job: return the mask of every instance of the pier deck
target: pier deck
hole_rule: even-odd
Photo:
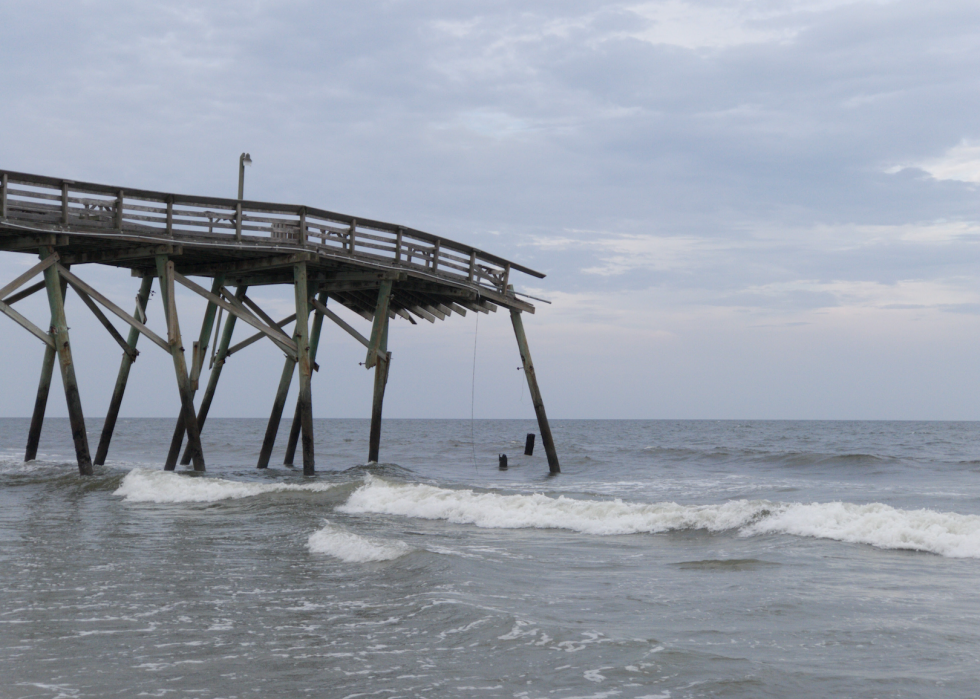
[[[91,473],[92,468],[64,310],[64,296],[71,287],[124,351],[119,374],[94,463],[104,463],[140,335],[172,355],[182,407],[165,468],[174,469],[186,434],[189,442],[180,461],[202,471],[206,466],[199,438],[226,358],[259,340],[271,341],[285,353],[285,364],[257,466],[267,467],[291,381],[298,367],[300,390],[286,461],[291,464],[301,435],[304,473],[314,474],[311,383],[320,331],[324,317],[338,324],[367,350],[364,366],[376,370],[368,460],[378,461],[383,398],[392,356],[387,347],[388,322],[399,317],[410,323],[431,322],[470,312],[489,313],[503,306],[510,314],[552,473],[560,469],[524,332],[522,314],[535,312],[532,304],[515,293],[509,279],[516,272],[543,279],[543,274],[481,250],[408,227],[346,215],[312,207],[136,190],[0,170],[0,250],[39,256],[38,265],[0,289],[0,312],[36,336],[46,348],[25,459],[35,458],[56,356],[61,370],[80,472]],[[136,310],[129,315],[84,281],[78,268],[89,263],[127,268],[141,281]],[[173,294],[178,283],[208,301],[199,339],[185,353]],[[275,320],[247,296],[251,286],[290,284],[295,290],[296,314]],[[48,329],[27,319],[12,307],[17,301],[44,289],[52,312]],[[160,337],[145,325],[147,301],[154,281],[159,281],[168,337]],[[364,335],[327,307],[333,302],[349,309],[372,323]],[[210,364],[209,382],[198,407],[194,403],[204,364]],[[241,342],[231,344],[237,320],[257,331]],[[117,316],[131,328],[125,339],[104,312]],[[24,286],[41,273],[44,281]],[[212,333],[216,339],[208,359]]]

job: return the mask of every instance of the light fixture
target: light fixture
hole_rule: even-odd
[[[239,180],[238,197],[239,201],[243,199],[244,183],[244,174],[245,166],[251,166],[252,160],[249,153],[242,153],[240,157]]]

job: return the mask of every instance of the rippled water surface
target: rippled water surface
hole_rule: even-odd
[[[980,423],[563,421],[553,423],[564,473],[549,478],[543,452],[523,457],[524,434],[537,428],[525,421],[385,421],[381,465],[366,464],[368,422],[359,420],[316,420],[318,475],[311,479],[290,468],[253,469],[265,425],[259,420],[210,420],[205,430],[206,475],[161,472],[173,425],[164,420],[120,420],[108,464],[89,478],[78,477],[66,420],[46,423],[38,462],[21,462],[28,420],[0,420],[0,697],[463,697],[975,697],[980,665]],[[511,469],[497,470],[497,453],[508,453]],[[89,421],[93,449],[101,425]]]

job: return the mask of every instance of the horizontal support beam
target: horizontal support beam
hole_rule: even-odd
[[[268,336],[288,354],[295,358],[298,351],[296,343],[277,328],[273,329],[268,327],[243,307],[234,305],[219,296],[212,293],[195,283],[189,280],[181,274],[174,272],[174,280],[197,294],[210,301],[241,320],[251,325]]]
[[[315,258],[312,253],[296,253],[292,254],[281,254],[258,259],[238,260],[231,262],[227,262],[191,265],[180,265],[181,274],[196,276],[213,276],[220,273],[231,275],[238,273],[288,267],[291,274],[291,266],[297,262],[310,261]]]
[[[142,323],[128,314],[93,288],[59,264],[58,269],[60,275],[78,292],[83,292],[87,294],[117,316],[144,335],[150,340],[169,353],[171,352],[170,345]]]
[[[323,304],[316,299],[311,297],[309,301],[312,307],[317,311],[329,318],[367,348],[370,348],[370,341],[335,313],[329,309]]]
[[[129,247],[119,250],[86,252],[63,256],[62,260],[63,264],[72,265],[91,263],[107,263],[143,259],[150,261],[158,254],[179,255],[183,253],[183,246],[177,245],[154,245],[150,246]]]
[[[3,302],[0,302],[0,312],[6,315],[33,334],[44,342],[53,349],[56,349],[54,341],[48,332],[47,334],[22,315]]]
[[[0,250],[13,252],[18,251],[27,251],[36,252],[39,247],[45,246],[66,245],[68,241],[68,237],[64,235],[58,235],[51,233],[42,233],[37,235],[17,236],[0,236]]]

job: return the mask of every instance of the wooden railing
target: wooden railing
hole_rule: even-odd
[[[471,247],[407,227],[349,216],[311,207],[171,194],[141,190],[126,190],[101,185],[0,170],[0,220],[11,224],[52,226],[111,235],[154,235],[187,243],[262,244],[313,250],[336,257],[400,267],[432,276],[461,281],[505,294],[511,270],[542,278],[546,275]]]

